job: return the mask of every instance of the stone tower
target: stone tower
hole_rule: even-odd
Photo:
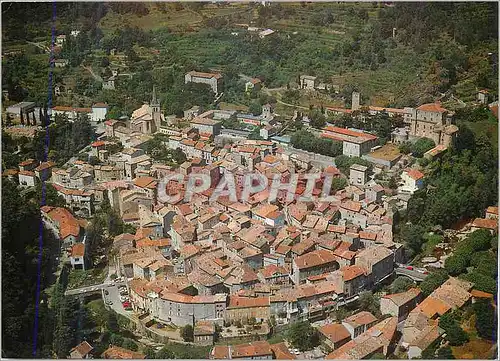
[[[351,110],[355,111],[360,109],[360,93],[355,91],[353,92],[352,93]]]
[[[157,98],[156,95],[156,89],[154,85],[153,87],[153,91],[152,100],[150,104],[151,109],[152,113],[152,118],[153,122],[152,126],[154,127],[153,133],[159,130],[161,123],[161,114],[160,103]]]

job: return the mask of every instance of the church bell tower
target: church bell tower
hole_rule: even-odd
[[[156,129],[153,131],[158,131],[160,127],[161,123],[161,114],[160,103],[157,98],[156,93],[156,88],[157,87],[153,86],[153,90],[152,99],[150,106],[152,110],[152,114],[153,126]]]

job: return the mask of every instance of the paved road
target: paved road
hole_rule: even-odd
[[[111,287],[109,283],[103,283],[101,284],[88,286],[75,289],[67,290],[64,295],[79,295],[89,293],[93,293],[98,292],[102,289],[107,289]],[[121,283],[116,283],[116,285],[125,285],[125,282],[119,282]]]
[[[424,274],[415,270],[410,270],[405,267],[399,267],[395,269],[396,274],[406,275],[418,281],[423,281],[427,276],[427,274]]]

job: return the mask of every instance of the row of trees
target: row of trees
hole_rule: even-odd
[[[291,144],[296,148],[333,157],[335,157],[342,154],[342,142],[336,141],[329,139],[323,138],[319,138],[309,132],[305,130],[301,130],[294,133],[291,138]]]

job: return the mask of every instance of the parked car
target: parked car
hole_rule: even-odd
[[[413,270],[413,266],[407,266],[406,269],[411,270]]]
[[[105,295],[109,295],[109,291],[107,290],[104,291]]]
[[[106,302],[107,305],[112,305],[113,303],[113,301],[109,300],[107,301]]]

